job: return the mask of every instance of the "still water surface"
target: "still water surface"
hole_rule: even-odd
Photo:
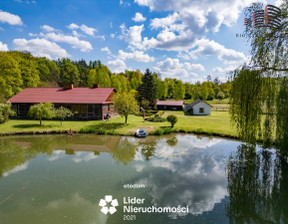
[[[239,142],[217,138],[210,138],[191,135],[173,135],[158,137],[149,137],[145,139],[136,139],[132,137],[81,135],[70,137],[58,135],[52,136],[34,136],[0,137],[0,223],[7,224],[59,224],[73,223],[78,224],[158,223],[157,224],[182,223],[288,223],[288,163],[286,158],[282,158],[275,150],[253,149]],[[153,213],[131,213],[123,212],[124,203],[123,198],[143,198],[143,204],[134,204],[135,207],[175,207],[179,206],[189,207],[189,212]],[[118,200],[117,213],[106,215],[102,213],[99,204],[100,199],[104,199],[105,195],[111,195]],[[125,188],[127,184],[140,187],[139,189]],[[134,219],[129,221],[122,219]]]

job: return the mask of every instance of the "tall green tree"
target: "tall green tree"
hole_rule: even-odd
[[[280,7],[281,12],[277,16],[280,20],[280,26],[276,27],[264,26],[247,26],[244,33],[251,45],[251,60],[249,66],[245,66],[240,71],[235,71],[233,77],[233,83],[230,95],[231,102],[230,111],[232,119],[237,125],[240,136],[247,141],[254,144],[257,138],[262,139],[264,144],[268,146],[272,144],[274,133],[277,126],[276,142],[281,146],[278,148],[286,148],[285,151],[288,151],[287,143],[283,137],[288,135],[286,119],[283,115],[286,108],[286,103],[281,96],[285,96],[285,84],[280,84],[280,91],[278,94],[279,86],[275,79],[284,79],[288,72],[287,63],[288,57],[287,40],[288,22],[286,18],[288,14],[288,2],[284,0]],[[264,10],[264,5],[256,3],[245,9],[245,18],[251,18],[256,10]],[[268,24],[271,22],[268,17]],[[250,94],[248,99],[247,93]],[[276,105],[276,97],[278,99]]]
[[[115,88],[117,92],[122,92],[121,84],[117,76],[113,75],[111,77],[111,86]]]
[[[156,103],[157,95],[156,89],[156,85],[154,81],[153,76],[149,69],[147,69],[144,75],[142,80],[142,84],[140,85],[139,86],[137,90],[138,92],[138,97],[137,95],[138,101],[140,103],[144,100],[150,101],[149,102],[149,106],[153,108]]]
[[[76,86],[78,86],[79,82],[79,72],[77,67],[70,59],[66,59],[64,58],[62,59],[57,61],[57,63],[60,69],[60,79],[59,83],[62,87],[65,84],[69,84],[73,83]]]
[[[97,75],[96,71],[95,69],[91,69],[89,72],[88,76],[87,77],[87,84],[90,88],[91,86],[92,88],[93,84],[98,84]]]
[[[21,74],[21,70],[19,67],[18,62],[10,55],[6,53],[8,52],[0,52],[0,91],[4,98],[7,99],[11,97],[22,90],[23,83]]]
[[[124,92],[120,93],[116,93],[113,97],[112,101],[114,106],[114,109],[121,115],[125,117],[125,124],[127,124],[128,119],[128,115],[131,114],[135,113],[138,111],[139,107],[133,93],[129,93]]]
[[[30,107],[28,114],[30,117],[35,119],[40,120],[40,127],[42,124],[42,119],[49,119],[53,118],[54,113],[53,112],[53,108],[51,103],[49,102],[45,103],[36,104]]]
[[[174,99],[176,100],[180,100],[184,99],[185,95],[185,88],[183,84],[180,80],[177,80],[173,83],[175,83],[174,95]]]
[[[54,112],[53,117],[54,117],[60,121],[61,127],[62,125],[62,121],[66,120],[65,119],[70,117],[74,115],[73,114],[72,111],[67,108],[66,108],[62,106],[56,109],[54,109],[53,114]]]

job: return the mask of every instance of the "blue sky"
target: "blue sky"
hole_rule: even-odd
[[[249,47],[244,39],[235,36],[243,31],[243,9],[254,1],[248,0],[122,0],[5,0],[0,2],[0,51],[13,50],[29,51],[36,56],[44,56],[50,59],[55,59],[63,57],[67,57],[73,60],[100,60],[113,72],[117,73],[127,70],[134,70],[139,69],[144,72],[146,68],[159,73],[164,77],[175,78],[190,82],[205,81],[207,76],[218,77],[223,81],[227,79],[227,72],[249,60]],[[260,0],[265,4],[279,4],[280,1],[268,1]]]

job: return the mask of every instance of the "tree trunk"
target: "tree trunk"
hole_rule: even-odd
[[[42,118],[40,118],[40,126],[42,126]]]
[[[129,115],[125,115],[125,124],[127,124],[128,116]]]
[[[60,123],[62,127],[62,120],[60,120]]]

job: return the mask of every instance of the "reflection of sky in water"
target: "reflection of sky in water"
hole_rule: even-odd
[[[137,161],[133,164],[138,172],[145,171],[145,167],[150,170],[145,175],[138,180],[139,183],[145,183],[150,190],[149,193],[152,197],[152,203],[159,206],[189,205],[191,214],[201,214],[206,211],[211,211],[214,207],[214,203],[220,203],[223,198],[227,195],[227,182],[224,164],[216,160],[209,151],[212,151],[212,147],[222,142],[220,139],[211,139],[205,138],[199,139],[195,136],[185,135],[177,135],[177,146],[172,147],[167,144],[166,139],[162,139],[157,142],[156,149],[154,153],[155,156],[151,159],[151,164],[152,168],[147,168],[143,156],[138,152],[136,156]]]
[[[29,162],[25,162],[24,164],[19,165],[15,167],[11,170],[3,173],[4,178],[5,177],[11,174],[16,173],[20,171],[22,171],[28,168]]]
[[[0,220],[13,220],[9,217],[16,217],[18,221],[28,217],[29,211],[33,211],[34,220],[29,223],[39,223],[42,217],[48,218],[46,223],[63,223],[62,221],[74,219],[72,223],[115,223],[101,213],[98,204],[101,197],[106,194],[111,194],[116,197],[133,196],[144,198],[148,206],[185,206],[189,205],[189,214],[164,214],[165,217],[185,219],[184,223],[190,223],[192,217],[204,217],[217,213],[220,219],[214,222],[210,219],[210,223],[227,223],[225,215],[224,202],[228,195],[227,190],[227,176],[225,169],[229,156],[235,152],[241,143],[217,138],[198,137],[193,135],[176,135],[173,140],[174,144],[168,143],[171,136],[150,138],[140,140],[130,137],[128,139],[132,146],[136,144],[134,159],[128,165],[124,165],[125,157],[125,149],[118,150],[111,147],[111,153],[102,152],[98,156],[92,151],[73,151],[73,155],[64,150],[53,150],[49,155],[39,154],[34,158],[3,173],[4,178],[0,179],[0,201],[11,195],[16,194],[15,199],[6,201],[0,208]],[[140,190],[123,189],[123,184],[145,184],[147,188]],[[148,162],[142,150],[148,145],[152,155]],[[22,193],[15,194],[20,188]],[[131,148],[127,151],[131,157]],[[111,158],[120,159],[116,161]]]
[[[77,223],[82,224],[83,222],[89,224],[103,224],[107,223],[107,216],[101,213],[98,208],[99,208],[98,203],[93,203],[89,200],[82,197],[78,191],[66,199],[61,198],[61,199],[51,201],[47,204],[35,206],[35,199],[31,200],[21,201],[18,205],[16,214],[12,213],[5,214],[0,211],[0,216],[2,220],[9,220],[8,224],[17,223],[25,223],[38,224],[47,223],[51,224],[62,223]],[[60,223],[59,220],[64,220]],[[18,220],[22,220],[21,222]],[[30,212],[33,211],[33,213]],[[49,214],[49,216],[46,215]]]
[[[73,156],[72,159],[72,161],[77,162],[75,163],[85,162],[98,158],[98,156],[93,153],[95,152],[86,152],[76,151]],[[54,150],[53,153],[53,155],[48,158],[49,161],[53,161],[58,159],[63,158],[66,156],[67,156],[65,151],[61,150]]]

